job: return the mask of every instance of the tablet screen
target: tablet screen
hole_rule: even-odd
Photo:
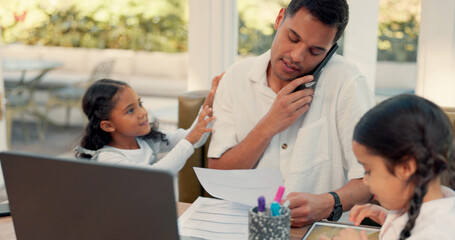
[[[330,222],[314,222],[302,239],[303,240],[319,240],[319,236],[323,235],[331,239],[334,236],[341,230],[348,227],[356,229],[360,233],[361,231],[365,231],[367,235],[369,240],[379,240],[379,233],[380,229],[379,227],[359,226]]]

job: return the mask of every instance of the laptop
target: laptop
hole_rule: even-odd
[[[113,165],[83,160],[73,160],[11,152],[0,152],[0,161],[2,166],[11,213],[17,238],[22,239],[140,239],[179,239],[177,221],[176,204],[173,187],[173,178],[171,174],[163,171],[126,166]]]

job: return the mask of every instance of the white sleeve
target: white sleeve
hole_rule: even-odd
[[[163,132],[166,136],[166,138],[169,142],[169,144],[167,144],[163,141],[161,141],[160,146],[159,153],[171,151],[178,143],[188,135],[189,131],[190,130],[187,130],[179,128],[179,129],[172,131],[163,131]]]
[[[352,149],[352,139],[355,126],[359,120],[368,110],[374,106],[374,97],[370,89],[364,76],[360,76],[349,82],[342,87],[338,101],[337,108],[337,125],[343,156],[343,168],[347,170],[349,180],[364,177],[364,169],[361,164],[358,163]]]
[[[193,153],[194,149],[191,143],[185,139],[180,140],[172,150],[154,164],[149,167],[153,168],[165,170],[170,172],[175,175],[182,169],[185,164],[187,160]]]
[[[218,86],[213,105],[213,113],[216,118],[213,127],[214,131],[212,135],[208,152],[208,158],[219,158],[229,149],[235,146],[239,143],[237,140],[237,136],[235,123],[235,119],[233,109],[233,104],[228,87],[228,83],[231,82],[231,72],[228,71],[223,77]]]
[[[176,144],[175,144],[174,148],[156,163],[152,165],[148,165],[145,161],[141,163],[136,163],[129,160],[126,156],[121,153],[106,151],[101,152],[98,156],[98,161],[108,163],[121,165],[125,165],[142,167],[165,170],[173,174],[174,175],[178,173],[185,164],[187,160],[193,153],[194,149],[190,142],[185,139],[183,139]]]

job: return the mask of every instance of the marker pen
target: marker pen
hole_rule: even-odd
[[[258,209],[257,207],[258,212],[257,212],[259,216],[265,216],[265,198],[264,196],[260,196],[258,199]]]
[[[271,204],[271,210],[272,216],[279,216],[280,214],[280,206],[278,202],[274,201]]]
[[[285,188],[285,187],[280,185],[277,192],[275,197],[274,200],[275,201],[279,203],[281,202],[283,194],[284,194]]]
[[[285,190],[285,187],[283,186],[279,186],[279,187],[273,202],[272,201],[271,208],[272,216],[279,216],[280,214],[280,204],[283,194]]]
[[[291,201],[287,200],[283,203],[283,205],[281,209],[281,214],[283,214],[286,208],[288,208],[290,204],[290,202]]]

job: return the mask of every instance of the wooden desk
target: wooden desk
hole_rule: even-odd
[[[5,240],[15,240],[16,238],[12,221],[12,219],[9,215],[9,217],[0,217],[0,239]],[[307,231],[309,227],[304,227],[302,228],[291,228],[290,237],[291,240],[300,240]],[[178,202],[177,205],[177,212],[178,216],[179,216],[185,212],[191,205],[190,203],[184,203]]]

